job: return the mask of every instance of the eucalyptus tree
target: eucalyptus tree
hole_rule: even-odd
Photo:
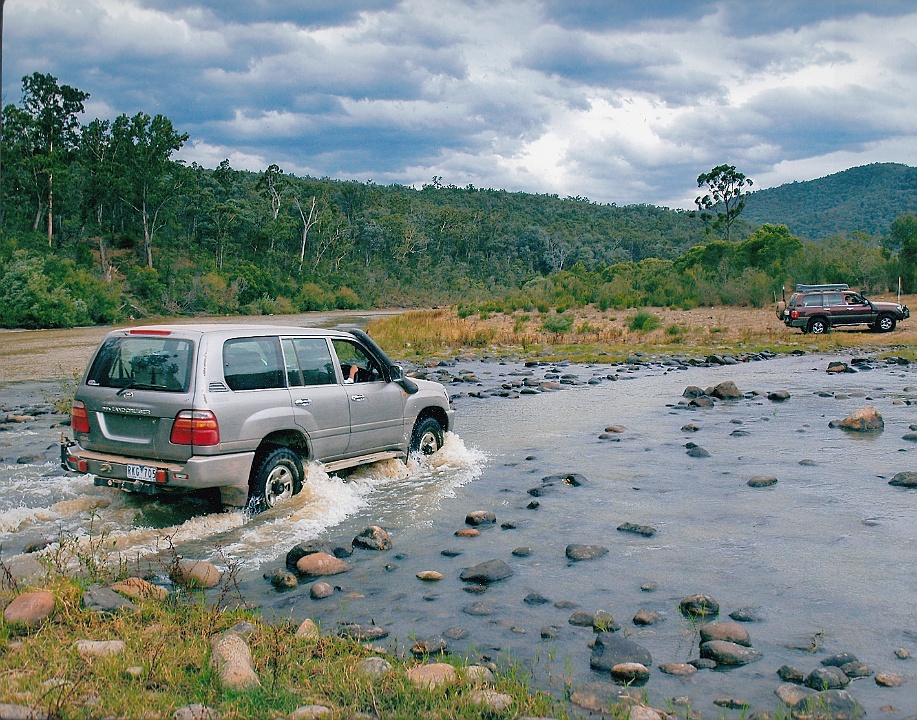
[[[723,231],[725,240],[730,241],[731,227],[744,208],[743,188],[753,186],[753,181],[742,173],[737,171],[735,166],[723,164],[713,168],[707,173],[703,173],[697,177],[697,186],[708,188],[708,194],[696,197],[695,203],[701,212],[701,217],[706,221],[713,219],[712,211],[716,211],[716,218],[710,226],[714,229]]]
[[[84,103],[89,94],[67,85],[60,84],[53,76],[36,72],[22,79],[22,107],[8,106],[4,109],[4,134],[8,146],[15,151],[8,154],[8,165],[15,164],[16,185],[29,191],[35,203],[33,229],[38,231],[42,218],[46,216],[48,245],[52,245],[54,226],[54,178],[56,173],[66,170],[80,137],[80,123],[78,117],[84,110]]]
[[[143,235],[143,254],[148,268],[153,269],[153,255],[152,250],[155,234],[163,222],[162,211],[168,202],[174,198],[181,186],[183,177],[179,162],[171,160],[172,153],[179,151],[190,135],[175,130],[171,121],[163,115],[150,116],[142,112],[132,117],[121,115],[112,124],[112,135],[114,175],[117,179],[119,198],[138,215]]]

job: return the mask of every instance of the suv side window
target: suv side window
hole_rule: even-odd
[[[820,307],[824,306],[822,293],[811,293],[805,295],[802,299],[802,307]]]
[[[341,366],[342,373],[345,382],[372,382],[382,380],[383,376],[379,365],[374,358],[370,357],[363,348],[349,341],[334,339],[332,344]]]
[[[285,387],[284,376],[278,337],[255,337],[226,340],[223,347],[223,361],[224,375],[227,385],[234,391]]]
[[[287,375],[290,387],[301,386],[335,384],[336,380],[333,362],[326,338],[285,338],[282,342],[286,363]]]
[[[840,306],[844,305],[843,296],[841,293],[824,293],[824,306]]]

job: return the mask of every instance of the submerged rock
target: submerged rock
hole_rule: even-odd
[[[471,582],[479,584],[487,584],[499,581],[509,577],[513,575],[513,571],[504,561],[497,559],[493,559],[467,568],[460,574],[460,579],[466,582]]]

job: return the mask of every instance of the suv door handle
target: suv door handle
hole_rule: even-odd
[[[350,396],[351,401],[359,402],[365,400],[365,396],[361,394],[359,395],[354,395]]]
[[[294,401],[294,404],[302,407],[311,405],[311,400],[307,398],[302,398]]]

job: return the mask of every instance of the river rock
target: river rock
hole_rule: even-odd
[[[857,410],[836,425],[841,429],[850,432],[869,432],[880,431],[884,429],[884,421],[882,417],[874,406],[869,406]]]
[[[310,618],[305,618],[294,633],[296,638],[312,640],[319,637],[320,635],[319,629],[315,622]]]
[[[512,696],[489,688],[481,688],[473,692],[470,697],[470,700],[473,704],[483,708],[492,713],[503,713],[512,706],[513,702]]]
[[[304,556],[299,559],[296,564],[296,569],[299,574],[308,577],[328,576],[346,572],[352,568],[348,563],[332,555],[322,552],[316,552]]]
[[[355,623],[345,623],[339,626],[338,634],[342,637],[348,638],[363,642],[372,642],[386,637],[390,634],[386,628],[374,625],[363,625]]]
[[[792,706],[792,717],[796,720],[862,720],[866,713],[864,709],[851,693],[845,690],[839,689],[832,689],[821,692],[817,692],[801,700]]]
[[[917,488],[917,472],[911,471],[898,472],[889,482],[889,485],[910,488]]]
[[[610,426],[605,427],[604,432],[609,433],[616,434],[620,434],[626,432],[626,427],[618,424],[608,425]]]
[[[697,594],[684,598],[679,605],[679,609],[684,615],[694,617],[701,617],[714,616],[718,614],[720,607],[717,601],[708,595],[702,594]]]
[[[648,681],[650,676],[650,672],[646,666],[640,663],[632,662],[615,664],[609,671],[613,679],[619,682],[629,684],[642,684]]]
[[[82,597],[82,603],[85,608],[94,612],[109,614],[120,612],[137,612],[139,608],[130,601],[110,588],[95,584],[89,586]]]
[[[780,390],[772,392],[767,395],[768,399],[775,402],[783,402],[787,400],[791,397],[789,392],[785,390]]]
[[[687,423],[681,427],[681,432],[698,432],[700,429],[700,427],[693,423]]]
[[[374,679],[379,679],[392,671],[392,666],[390,662],[384,658],[380,657],[371,657],[361,660],[356,667],[357,671],[364,675]]]
[[[686,677],[694,674],[698,671],[696,667],[687,663],[664,663],[659,666],[659,670],[665,674],[676,676]]]
[[[316,705],[312,705],[300,706],[287,716],[286,720],[317,720],[331,714],[332,710],[328,706],[314,704]]]
[[[317,581],[311,585],[309,593],[311,598],[317,600],[325,599],[332,596],[334,593],[334,587],[329,583],[322,581]]]
[[[414,685],[431,688],[446,684],[452,683],[457,680],[457,674],[453,666],[445,663],[434,663],[409,669],[406,673],[407,679]]]
[[[859,678],[867,677],[873,674],[873,670],[867,664],[857,660],[846,663],[840,667],[841,671],[852,680]]]
[[[620,687],[607,683],[587,683],[574,691],[570,696],[570,702],[578,707],[601,716],[606,714],[611,706],[619,702],[626,691]]]
[[[211,641],[211,650],[210,665],[216,672],[222,687],[232,690],[244,690],[255,687],[259,687],[261,683],[254,668],[250,648],[242,637],[234,633],[229,632],[214,637]]]
[[[170,576],[175,583],[187,587],[208,589],[216,586],[220,581],[223,573],[212,564],[203,560],[180,560],[172,569]]]
[[[705,391],[701,388],[696,386],[687,386],[683,392],[682,396],[689,399],[693,399],[701,397],[705,395]]]
[[[480,536],[480,531],[475,528],[463,528],[453,533],[458,537],[476,537]]]
[[[99,658],[122,654],[126,649],[126,643],[121,640],[97,640],[81,639],[76,641],[73,646],[82,659]]]
[[[0,720],[51,720],[51,717],[45,711],[28,706],[8,703],[0,703]]]
[[[471,526],[476,527],[481,525],[492,524],[496,524],[496,515],[492,511],[486,510],[478,510],[467,513],[465,520],[465,523]]]
[[[710,453],[705,449],[699,446],[695,445],[693,447],[689,447],[686,453],[689,457],[696,458],[705,458],[710,457]]]
[[[844,688],[849,684],[850,680],[839,667],[831,666],[817,668],[809,673],[805,680],[806,686],[818,691],[833,689],[840,689]]]
[[[295,574],[289,571],[285,568],[276,568],[264,574],[273,586],[279,589],[290,589],[298,586],[298,580]]]
[[[372,525],[366,528],[353,539],[353,546],[365,549],[381,551],[386,551],[392,548],[392,542],[390,536],[382,527]]]
[[[172,720],[219,720],[220,714],[216,709],[200,704],[192,704],[190,705],[181,707],[175,710],[172,716]]]
[[[617,531],[640,535],[644,537],[653,537],[656,533],[656,529],[648,525],[627,522],[617,527]]]
[[[648,650],[633,641],[610,632],[599,632],[596,637],[590,660],[590,666],[594,669],[609,672],[613,666],[624,663],[638,663],[648,667],[652,665],[652,658]]]
[[[132,577],[116,582],[110,586],[112,590],[126,596],[137,599],[151,599],[159,601],[163,601],[168,597],[169,592],[166,588],[155,585],[139,577]]]
[[[521,546],[512,550],[511,554],[516,557],[526,558],[532,555],[534,551],[530,546]]]
[[[857,661],[858,659],[854,654],[846,652],[842,652],[830,656],[821,660],[821,665],[828,667],[840,667],[846,664]]]
[[[776,477],[759,475],[753,477],[747,481],[747,486],[754,488],[763,488],[775,485],[778,481]]]
[[[648,626],[657,624],[663,621],[664,617],[658,612],[646,609],[639,609],[635,615],[632,621],[634,625],[643,626]]]
[[[761,653],[756,649],[728,641],[714,640],[701,643],[700,648],[701,657],[714,660],[718,666],[742,666],[760,659]]]
[[[725,641],[748,647],[751,646],[749,635],[746,629],[739,623],[732,621],[719,621],[705,624],[701,626],[699,631],[701,642],[718,641]]]
[[[898,687],[904,684],[904,677],[900,674],[887,671],[879,672],[875,677],[875,681],[877,685],[884,687]]]
[[[429,655],[446,653],[447,649],[447,641],[442,637],[436,636],[426,639],[417,641],[412,646],[410,652],[416,657],[424,657]]]
[[[463,613],[473,616],[488,616],[493,615],[496,611],[496,606],[492,603],[481,601],[479,601],[466,606],[462,610]]]
[[[787,683],[792,683],[798,685],[804,684],[805,679],[805,675],[803,671],[793,666],[787,665],[782,665],[777,671],[778,676]]]
[[[567,558],[572,561],[581,561],[595,559],[604,556],[609,552],[607,547],[599,545],[571,544],[566,547],[565,553]]]
[[[775,693],[780,699],[783,702],[791,707],[796,705],[805,699],[813,696],[817,694],[816,692],[799,684],[795,684],[788,682],[784,682],[775,689]]]
[[[471,582],[479,584],[487,584],[499,581],[509,577],[513,575],[513,571],[504,561],[497,559],[493,559],[465,569],[460,575],[460,579],[466,582]]]
[[[697,408],[713,407],[715,403],[711,397],[705,395],[703,396],[694,398],[689,402],[689,406]]]
[[[716,385],[710,394],[720,399],[737,399],[743,397],[742,393],[738,389],[733,381],[725,381]]]
[[[550,599],[536,592],[532,592],[527,595],[523,600],[525,604],[533,606],[541,605],[550,603],[552,601]]]
[[[430,570],[425,571],[421,571],[416,574],[416,577],[421,580],[427,582],[436,582],[441,580],[444,578],[443,574],[436,571]]]
[[[38,625],[46,620],[53,614],[55,607],[55,598],[53,594],[47,591],[42,590],[20,594],[4,609],[3,616],[5,622],[12,625],[19,625],[27,627]]]

